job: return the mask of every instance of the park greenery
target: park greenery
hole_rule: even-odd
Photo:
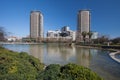
[[[12,50],[8,50],[2,47],[0,47],[0,80],[103,80],[103,79],[99,77],[96,73],[92,72],[90,69],[70,63],[63,66],[61,66],[58,64],[52,64],[48,65],[45,69],[45,65],[41,63],[40,62],[37,58],[34,58],[33,56],[26,54],[28,53],[22,52],[21,53],[10,51]]]
[[[1,47],[0,48],[0,80],[35,80],[36,78],[37,75],[38,77],[38,72],[42,71],[44,66],[44,65],[40,63],[40,61],[32,56],[31,56],[26,53],[22,52],[18,54],[17,52],[12,52],[14,51],[7,50]]]
[[[43,72],[39,74],[38,79],[47,80],[103,80],[103,79],[99,77],[96,73],[93,72],[89,69],[82,66],[79,66],[75,64],[70,63],[63,66],[58,65],[60,64],[52,64],[46,67],[46,68]]]

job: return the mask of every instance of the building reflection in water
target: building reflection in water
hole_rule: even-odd
[[[70,47],[71,46],[62,46],[60,47],[59,47],[61,55],[61,58],[64,60],[69,62],[69,60],[70,60],[76,55],[76,51],[74,46]]]
[[[32,55],[40,60],[40,62],[42,62],[43,64],[44,60],[43,62],[44,55],[43,57],[44,51],[44,45],[30,45],[29,48],[31,56]]]
[[[60,59],[60,53],[59,49],[58,44],[57,44],[51,43],[53,44],[46,44],[46,50],[45,55],[46,53],[45,58],[45,64],[55,64],[53,63],[57,64],[61,62]]]
[[[46,48],[46,52],[48,57],[47,56],[48,61],[50,61],[54,63],[60,64],[64,64],[68,63],[70,58],[75,55],[75,48],[73,47],[64,46],[60,44],[47,44]]]
[[[70,62],[74,63],[87,67],[89,67],[90,61],[90,49],[77,47],[73,46],[72,47],[68,46],[64,46],[59,44],[52,43],[54,44],[37,45],[30,45],[30,49],[28,50],[30,50],[30,54],[37,58],[39,58],[41,62],[47,64],[45,65],[52,64],[62,64],[60,65],[66,64]]]
[[[77,64],[87,67],[91,66],[90,65],[90,49],[86,48],[76,48],[77,50],[76,54],[77,53],[76,58],[77,60],[76,59],[77,63]]]

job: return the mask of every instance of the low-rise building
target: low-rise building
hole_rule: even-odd
[[[57,30],[53,31],[51,30],[47,32],[47,37],[50,38],[59,38],[60,36],[61,31],[59,30]]]
[[[7,41],[12,42],[14,42],[18,40],[18,38],[14,36],[11,36],[7,38]]]
[[[72,39],[70,40],[75,41],[76,37],[76,32],[71,30],[70,29],[68,26],[65,26],[60,29],[62,30],[54,30],[56,31],[51,30],[47,32],[47,38],[62,38],[65,39],[63,38],[68,39]]]
[[[98,32],[91,32],[93,33],[91,39],[97,39],[98,37]]]

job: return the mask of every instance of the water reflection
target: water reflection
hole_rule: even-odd
[[[77,63],[86,67],[89,67],[90,63],[90,49],[83,48],[79,48],[79,50],[77,47],[77,56],[76,54]]]
[[[70,62],[74,63],[87,67],[89,67],[90,63],[90,59],[91,55],[90,53],[90,49],[86,48],[78,48],[74,46],[70,47],[71,46],[65,46],[64,44],[64,46],[60,44],[56,44],[52,43],[54,44],[37,45],[6,45],[5,47],[10,49],[13,50],[20,52],[22,51],[27,52],[31,55],[32,55],[37,58],[40,59],[41,62],[46,64],[47,65],[56,63],[54,64],[62,64],[60,65],[66,64]],[[95,53],[97,52],[93,52],[91,53]]]
[[[30,45],[29,48],[29,53],[40,60],[41,62],[45,62],[43,60],[44,56],[43,58],[44,49],[44,46],[36,45],[38,46],[32,45]]]
[[[49,62],[48,62],[49,64],[51,60],[53,63],[61,64],[65,64],[69,62],[70,58],[71,58],[76,55],[76,52],[75,47],[73,47],[63,46],[59,44],[51,44],[53,45],[49,44],[46,44],[46,49],[45,47],[46,51],[47,55],[46,55]]]
[[[74,46],[70,47],[68,46],[64,46],[57,44],[48,44],[44,45],[35,45],[37,46],[33,45],[30,45],[29,48],[29,53],[37,58],[39,58],[41,62],[47,64],[45,65],[51,64],[55,64],[53,63],[57,64],[61,64],[61,65],[71,62],[87,67],[89,67],[90,63],[90,49],[82,48],[77,48]]]
[[[71,47],[67,46],[62,46],[64,47],[59,47],[61,55],[61,57],[64,61],[68,61],[73,57],[76,55],[76,50],[74,46]]]

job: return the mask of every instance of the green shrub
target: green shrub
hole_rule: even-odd
[[[38,72],[41,72],[43,69],[44,65],[40,63],[40,61],[32,56],[30,56],[26,53],[23,52],[19,53],[4,49],[5,48],[0,48],[0,80],[36,80],[37,75],[38,77]]]
[[[100,78],[97,74],[93,72],[89,69],[82,66],[77,66],[79,65],[68,63],[70,64],[64,65],[66,66],[61,67],[62,78],[66,80],[102,80],[102,78]]]
[[[79,66],[75,64],[69,64],[62,66],[56,64],[52,64],[47,67],[46,68],[42,73],[40,73],[38,78],[36,79],[41,80],[104,80],[102,78],[97,75],[97,74],[93,72],[89,69],[81,66]]]
[[[60,70],[61,66],[58,64],[49,64],[51,65],[47,66],[45,70],[41,73],[39,73],[38,80],[58,80],[59,78]]]

